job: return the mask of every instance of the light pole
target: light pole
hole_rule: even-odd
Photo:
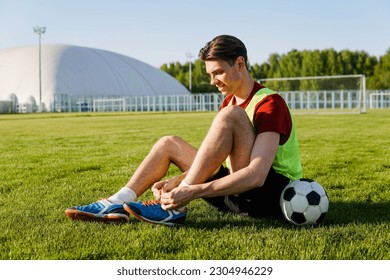
[[[42,97],[41,80],[41,35],[45,33],[46,29],[46,27],[42,27],[36,26],[37,27],[33,27],[34,32],[39,36],[39,108],[39,112],[42,112]]]
[[[189,89],[190,93],[192,89],[192,64],[191,59],[194,57],[192,53],[187,53],[186,55],[189,60]]]

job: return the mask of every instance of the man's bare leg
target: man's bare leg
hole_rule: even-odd
[[[138,197],[148,189],[156,182],[162,179],[166,174],[171,163],[175,164],[183,172],[189,170],[196,155],[197,151],[196,149],[179,137],[175,136],[166,136],[159,139],[142,162],[128,182],[125,186],[132,189]]]
[[[196,184],[205,182],[211,176],[214,171],[218,169],[228,156],[230,156],[232,170],[236,171],[250,164],[250,156],[255,139],[255,135],[253,127],[245,111],[238,106],[229,106],[220,111],[214,120],[209,131],[196,155],[185,179],[186,183],[190,184]]]
[[[175,136],[166,136],[157,141],[147,156],[140,165],[127,184],[116,193],[107,199],[103,199],[87,205],[76,206],[65,209],[66,216],[72,220],[81,220],[111,222],[124,222],[128,220],[128,214],[124,212],[122,205],[125,202],[129,202],[133,201],[157,181],[164,177],[171,163],[175,164],[183,171],[187,171],[190,167],[196,154],[196,149],[180,138]]]

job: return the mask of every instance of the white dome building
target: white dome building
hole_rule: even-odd
[[[142,97],[157,97],[190,95],[189,91],[175,79],[163,71],[133,58],[107,51],[92,48],[64,45],[42,45],[41,71],[41,99],[43,111],[102,111],[101,105],[108,106],[105,110],[131,110],[130,106],[146,106]],[[0,50],[0,103],[0,110],[5,107],[5,102],[9,103],[11,94],[13,100],[25,102],[23,107],[35,110],[39,107],[39,65],[38,46],[24,47],[12,48]],[[26,105],[30,100],[35,100],[36,104]],[[20,103],[11,108],[23,108]],[[7,108],[5,114],[12,109]]]
[[[14,113],[19,112],[19,102],[17,96],[13,93],[11,94],[10,94],[5,98],[0,99],[0,113]]]

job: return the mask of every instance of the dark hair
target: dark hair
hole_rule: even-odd
[[[246,67],[248,68],[248,64],[247,51],[245,46],[243,42],[237,38],[233,36],[229,35],[219,35],[205,45],[199,52],[199,57],[202,61],[219,59],[228,62],[232,67],[234,64],[236,59],[241,55],[245,60]]]

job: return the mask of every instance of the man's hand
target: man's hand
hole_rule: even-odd
[[[168,192],[162,192],[160,198],[161,207],[165,210],[171,210],[179,208],[186,205],[192,200],[193,200],[193,195],[192,188],[188,186],[180,186],[182,187],[177,187]]]
[[[175,188],[178,187],[182,180],[184,179],[187,172],[185,172],[180,175],[173,177],[163,181],[160,181],[156,183],[152,186],[152,191],[156,199],[160,199],[162,193],[167,192],[169,192]]]

